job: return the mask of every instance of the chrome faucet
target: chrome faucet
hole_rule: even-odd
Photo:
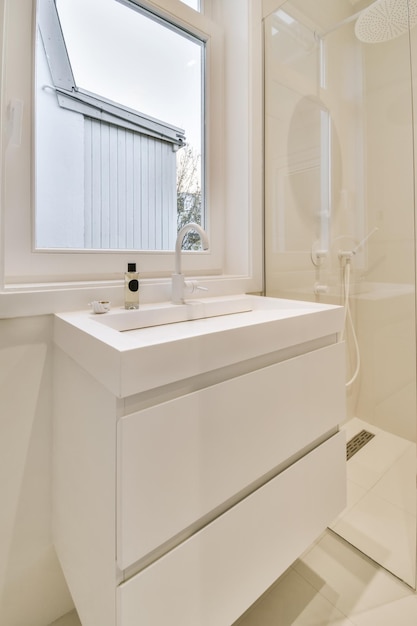
[[[202,244],[203,249],[206,250],[209,248],[209,242],[207,234],[201,226],[194,222],[190,222],[181,228],[177,236],[175,250],[175,273],[172,274],[172,302],[175,304],[182,304],[184,301],[184,293],[186,285],[184,276],[181,272],[181,250],[183,241],[186,234],[190,231],[195,231],[199,234]]]

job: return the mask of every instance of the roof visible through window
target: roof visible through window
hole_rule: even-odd
[[[201,150],[202,73],[203,69],[204,43],[138,10],[131,10],[135,6],[112,0],[57,0],[57,8],[77,88],[97,94],[107,99],[185,130],[187,140],[200,154]]]

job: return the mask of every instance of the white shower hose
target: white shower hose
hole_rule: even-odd
[[[349,388],[355,382],[360,370],[360,352],[356,334],[351,314],[349,301],[350,293],[350,258],[346,258],[343,275],[344,281],[344,320],[343,329],[341,335],[341,341],[345,340],[345,336],[347,329],[347,323],[349,323],[352,332],[352,336],[354,341],[356,361],[356,367],[353,375],[350,380],[346,382],[346,388]]]

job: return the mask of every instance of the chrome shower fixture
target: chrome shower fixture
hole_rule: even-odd
[[[355,34],[358,39],[365,43],[381,43],[398,37],[413,27],[417,24],[417,0],[377,0],[360,13],[355,25]]]
[[[417,0],[377,0],[364,9],[348,17],[331,28],[319,36],[322,39],[346,24],[355,21],[355,34],[358,40],[364,43],[380,43],[388,41],[398,37],[406,32],[417,24]]]
[[[347,262],[355,256],[373,234],[379,230],[379,227],[374,227],[353,249],[347,250],[339,250],[338,255],[339,259]]]

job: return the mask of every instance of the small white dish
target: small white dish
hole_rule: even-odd
[[[108,301],[94,301],[88,304],[91,306],[95,314],[102,314],[107,312],[111,309],[110,308],[111,303]]]

